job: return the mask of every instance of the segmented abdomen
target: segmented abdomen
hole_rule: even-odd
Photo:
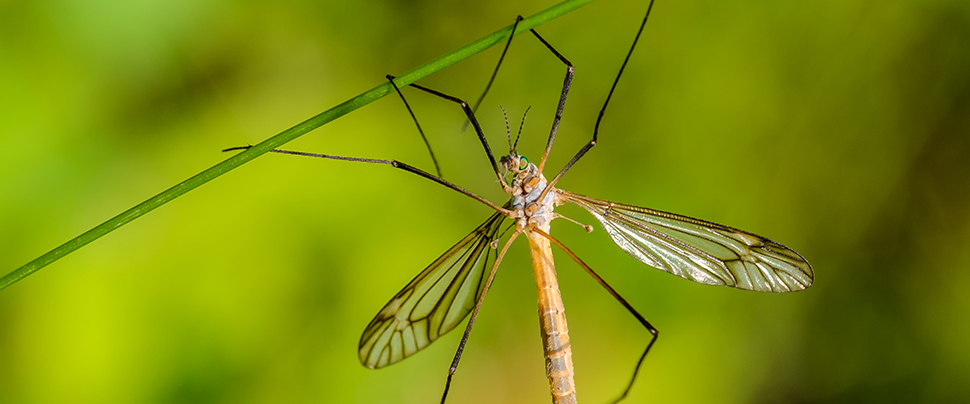
[[[527,232],[538,290],[538,296],[540,328],[545,354],[546,368],[547,377],[549,381],[554,404],[576,404],[575,386],[573,378],[573,368],[567,324],[550,246],[550,241],[536,233]]]

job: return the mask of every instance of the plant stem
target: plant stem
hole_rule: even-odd
[[[255,158],[388,94],[394,92],[390,83],[384,83],[288,129],[242,152],[237,154],[110,219],[0,278],[0,291],[59,259],[153,210]],[[399,87],[405,86],[506,40],[512,28],[510,25],[463,47],[420,66],[396,78],[395,82]],[[595,0],[566,0],[521,21],[514,35],[526,31],[585,5]]]

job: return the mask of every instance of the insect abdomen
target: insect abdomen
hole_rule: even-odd
[[[549,381],[554,404],[576,404],[575,386],[573,378],[573,368],[567,324],[551,251],[549,240],[536,233],[527,232],[538,290],[538,298],[540,325],[540,329],[545,355],[547,377]]]

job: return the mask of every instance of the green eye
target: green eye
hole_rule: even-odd
[[[519,169],[522,170],[526,169],[528,167],[529,163],[528,159],[524,157],[522,157],[521,156],[520,161]]]

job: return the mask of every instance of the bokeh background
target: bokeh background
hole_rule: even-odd
[[[615,247],[601,229],[587,235],[578,226],[557,222],[553,230],[662,331],[628,402],[674,403],[964,402],[970,398],[970,93],[970,3],[962,0],[898,1],[729,2],[660,0],[603,124],[600,142],[559,185],[574,192],[701,217],[766,235],[799,251],[813,263],[818,280],[808,291],[787,295],[762,294],[694,284],[639,264]],[[268,154],[207,184],[0,292],[0,403],[437,403],[460,334],[455,332],[401,363],[375,372],[359,365],[356,348],[360,332],[382,305],[422,268],[490,215],[487,207],[434,183],[385,167]],[[401,1],[249,2],[209,1],[5,1],[0,1],[0,268],[4,274],[135,204],[226,158],[222,148],[258,142],[402,72],[554,4],[547,0],[504,2]],[[476,325],[450,394],[453,403],[548,403],[536,316],[535,289],[525,243],[513,246]],[[597,111],[645,9],[646,1],[602,0],[538,28],[578,69],[550,165],[557,170],[590,136]],[[649,334],[565,255],[556,254],[569,319],[580,400],[605,403],[622,389]],[[548,132],[564,69],[536,40],[519,36],[479,116],[496,151],[506,149],[501,104],[515,121],[531,106],[519,151],[536,157]],[[295,150],[401,160],[431,170],[431,163],[400,99],[389,96],[288,144]],[[496,201],[504,201],[472,132],[460,133],[463,116],[456,106],[410,90],[407,94],[439,157],[446,178]],[[496,47],[420,82],[466,100],[478,97],[501,50]],[[595,221],[575,206],[560,211],[587,224]]]

